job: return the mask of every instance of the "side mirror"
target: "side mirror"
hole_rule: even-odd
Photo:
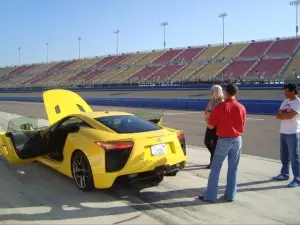
[[[21,131],[22,130],[26,130],[29,131],[30,130],[34,130],[34,129],[32,125],[33,124],[27,123],[23,124],[20,126]]]

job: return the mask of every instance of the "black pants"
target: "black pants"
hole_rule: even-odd
[[[216,134],[216,128],[212,129],[207,128],[206,131],[205,136],[204,143],[209,151],[211,155],[210,159],[210,163],[211,165],[212,161],[215,151],[218,139],[218,136]]]

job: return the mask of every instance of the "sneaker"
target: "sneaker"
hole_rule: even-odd
[[[273,180],[282,181],[288,180],[290,178],[287,176],[285,176],[281,174],[280,174],[276,176],[275,176],[272,178]]]
[[[300,186],[300,184],[296,183],[298,182],[293,181],[289,183],[288,186],[289,187],[295,187]]]

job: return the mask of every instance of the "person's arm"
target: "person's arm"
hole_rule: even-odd
[[[211,100],[209,100],[205,110],[205,114],[207,114],[208,113],[208,109],[211,103]]]
[[[210,115],[210,116],[207,123],[208,128],[211,129],[215,128],[218,124],[219,120],[218,121],[219,116],[218,118],[219,114],[219,105],[217,105],[214,109]]]
[[[204,119],[207,123],[207,120],[210,114],[208,111],[208,107],[209,108],[211,104],[211,100],[210,99],[206,107],[204,114]]]
[[[293,107],[291,112],[283,112],[279,110],[279,111],[276,116],[277,119],[282,120],[288,120],[293,118],[298,114],[300,113],[300,103],[297,104]]]
[[[291,119],[296,116],[299,112],[299,111],[292,110],[291,112],[286,112],[288,113],[282,112],[278,112],[276,116],[277,119],[282,120],[286,120]]]
[[[278,110],[276,114],[276,119],[282,120],[280,119],[282,119],[281,116],[282,112],[283,114],[283,110],[282,109],[285,102],[283,102]]]

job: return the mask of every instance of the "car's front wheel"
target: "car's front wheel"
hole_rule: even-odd
[[[89,191],[94,189],[94,184],[92,172],[90,164],[87,157],[86,156],[82,151],[77,151],[72,158],[71,164],[72,168],[72,174],[76,184],[78,188],[84,191]]]

